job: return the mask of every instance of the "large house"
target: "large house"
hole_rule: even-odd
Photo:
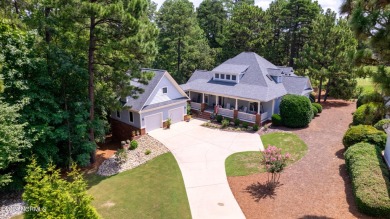
[[[252,52],[242,52],[242,53],[224,62],[220,65],[210,71],[196,70],[186,84],[180,85],[190,98],[191,102],[191,110],[199,115],[209,117],[211,113],[216,113],[228,118],[237,118],[243,121],[254,124],[259,124],[271,118],[272,114],[279,112],[279,106],[282,96],[289,94],[295,94],[307,96],[312,92],[312,87],[310,81],[307,77],[296,76],[291,67],[276,66],[257,54]]]
[[[135,80],[131,81],[131,85],[142,89],[144,91],[138,95],[138,98],[134,98],[129,95],[126,100],[122,100],[124,107],[122,111],[111,112],[111,126],[114,139],[121,140],[131,139],[132,132],[135,131],[144,134],[152,130],[166,126],[166,120],[171,119],[172,124],[184,120],[184,118],[187,114],[187,102],[189,98],[167,71],[163,70],[147,69],[142,69],[142,72],[153,72],[153,78],[149,81],[147,85],[141,83]]]

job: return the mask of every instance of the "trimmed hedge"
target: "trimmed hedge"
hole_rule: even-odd
[[[318,112],[318,109],[314,106],[312,104],[313,117],[317,116]]]
[[[387,136],[383,131],[380,131],[376,129],[372,126],[364,125],[360,125],[356,126],[352,126],[352,127],[348,129],[343,138],[343,144],[346,149],[351,146],[358,143],[363,142],[369,143],[377,146],[383,149],[385,148]]]
[[[356,125],[362,124],[367,125],[373,125],[379,121],[381,120],[384,115],[384,110],[383,103],[379,103],[369,102],[371,103],[364,104],[359,107],[353,115],[353,124]]]
[[[283,125],[282,124],[282,117],[278,114],[273,114],[272,117],[272,125],[277,126]]]
[[[359,143],[350,147],[345,153],[345,157],[346,165],[352,181],[352,186],[356,204],[360,212],[373,216],[377,216],[386,218],[390,218],[390,192],[389,171],[381,156],[381,149],[368,143]]]
[[[383,127],[385,124],[389,124],[390,126],[390,119],[383,119],[381,120],[374,125],[375,128],[379,130],[384,131]]]
[[[321,104],[317,103],[312,103],[312,104],[316,109],[317,107],[318,113],[322,113],[322,111],[323,109]]]
[[[383,97],[376,91],[367,91],[369,92],[364,92],[360,94],[357,100],[356,104],[356,108],[359,108],[361,105],[366,104],[372,102],[373,102],[383,103]]]
[[[313,113],[311,104],[310,99],[304,96],[288,94],[283,97],[281,102],[280,105],[280,114],[283,119],[283,124],[288,127],[297,128],[305,127],[311,122]]]

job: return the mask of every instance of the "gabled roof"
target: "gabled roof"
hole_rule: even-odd
[[[268,69],[277,69],[279,68],[262,57],[252,52],[243,52],[238,55],[222,63],[221,66],[240,66],[249,66],[240,78],[240,83],[232,83],[213,80],[214,71],[201,71],[199,70],[195,71],[187,83],[183,85],[181,85],[184,90],[191,90],[235,97],[263,101],[268,101],[287,94],[287,92],[282,83],[277,84],[269,74]],[[242,69],[237,67],[240,71]]]
[[[149,110],[153,108],[156,108],[161,106],[161,104],[166,104],[166,102],[155,104],[149,105],[145,105],[155,89],[163,77],[166,76],[174,86],[178,88],[179,92],[183,94],[186,97],[186,94],[182,91],[180,87],[176,82],[166,70],[152,69],[143,68],[140,72],[153,72],[154,76],[146,85],[134,80],[130,82],[130,85],[133,86],[140,88],[144,91],[143,92],[138,94],[138,98],[134,98],[130,96],[127,97],[124,106],[131,107],[132,110],[137,111],[145,110],[146,108]],[[184,101],[182,100],[187,100],[188,98],[181,98],[177,100],[179,100]],[[173,102],[176,100],[172,100]]]
[[[305,77],[295,76],[283,76],[283,80],[282,82],[288,93],[291,94],[303,95],[304,94],[312,91],[311,83],[310,82],[309,78]]]

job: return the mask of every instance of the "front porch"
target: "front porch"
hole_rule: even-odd
[[[266,121],[270,119],[274,111],[274,100],[267,102],[263,102],[251,100],[246,100],[237,98],[229,97],[197,92],[192,91],[188,91],[187,93],[191,100],[191,109],[201,112],[215,113],[222,116],[233,119],[239,119],[239,120],[255,124],[259,124]]]

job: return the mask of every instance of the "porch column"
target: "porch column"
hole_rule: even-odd
[[[203,92],[202,95],[202,103],[205,103],[205,96]]]
[[[216,95],[216,105],[220,104],[218,103],[219,97],[219,96]]]
[[[258,109],[257,113],[260,114],[260,101],[258,101]]]
[[[273,99],[272,106],[272,114],[271,117],[274,113],[275,101],[275,100],[276,99]]]
[[[238,101],[236,98],[235,103],[235,108],[233,116],[234,119],[237,119],[238,117]]]
[[[256,123],[257,125],[261,125],[261,121],[260,106],[260,101],[258,101],[258,108],[256,116]]]
[[[204,112],[205,108],[204,97],[204,93],[202,93],[202,97],[201,106],[201,112]]]

